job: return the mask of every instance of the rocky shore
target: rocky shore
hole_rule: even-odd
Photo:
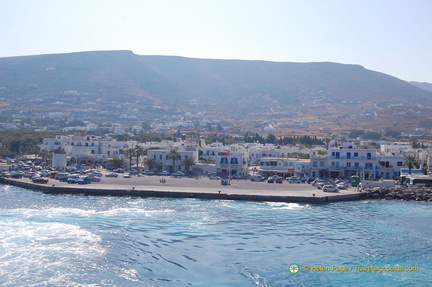
[[[399,186],[395,188],[378,187],[378,188],[365,189],[366,198],[380,199],[387,200],[392,200],[415,201],[427,201],[432,202],[432,187],[411,187]]]

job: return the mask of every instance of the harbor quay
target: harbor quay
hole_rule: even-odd
[[[194,198],[228,200],[265,201],[278,202],[315,203],[322,203],[355,200],[363,199],[366,193],[358,192],[354,186],[338,192],[324,192],[309,184],[304,183],[298,184],[285,181],[282,184],[278,183],[256,182],[248,180],[231,180],[229,185],[222,185],[220,180],[212,180],[206,177],[194,178],[181,178],[154,176],[133,176],[130,178],[124,178],[120,175],[119,177],[102,177],[101,182],[93,182],[90,184],[70,184],[53,179],[49,179],[49,182],[45,184],[34,183],[28,178],[15,179],[5,178],[0,178],[0,183],[7,184],[52,194],[75,194],[84,195],[117,196],[153,197],[180,198]]]

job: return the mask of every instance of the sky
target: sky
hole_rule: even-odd
[[[361,65],[368,69],[388,74],[407,81],[432,82],[432,0],[0,0],[0,58],[4,57],[105,50],[130,50],[139,55],[170,55],[196,58],[258,60],[282,62],[332,62]]]

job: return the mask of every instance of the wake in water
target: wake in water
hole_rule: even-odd
[[[361,284],[403,286],[407,284],[422,285],[427,284],[431,274],[429,267],[432,262],[432,235],[429,227],[432,222],[431,206],[427,203],[361,201],[322,205],[308,205],[284,203],[268,203],[181,199],[149,199],[118,197],[59,196],[43,194],[13,187],[4,186],[0,192],[0,285],[5,286],[245,286],[276,286],[299,285],[311,286]],[[408,273],[370,273],[348,272],[341,274],[326,272],[306,272],[301,268],[306,265],[333,265],[392,265],[419,266],[421,271]],[[297,263],[302,271],[292,275],[287,268],[292,263]]]

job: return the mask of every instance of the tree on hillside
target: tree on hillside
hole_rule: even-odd
[[[418,165],[418,163],[415,157],[411,155],[408,155],[404,157],[404,160],[403,165],[408,167],[409,171],[408,173],[411,174],[411,170],[416,166]]]
[[[181,158],[181,156],[178,151],[179,150],[173,149],[168,153],[167,158],[172,160],[173,162],[173,171],[171,172],[175,172],[175,162]]]

